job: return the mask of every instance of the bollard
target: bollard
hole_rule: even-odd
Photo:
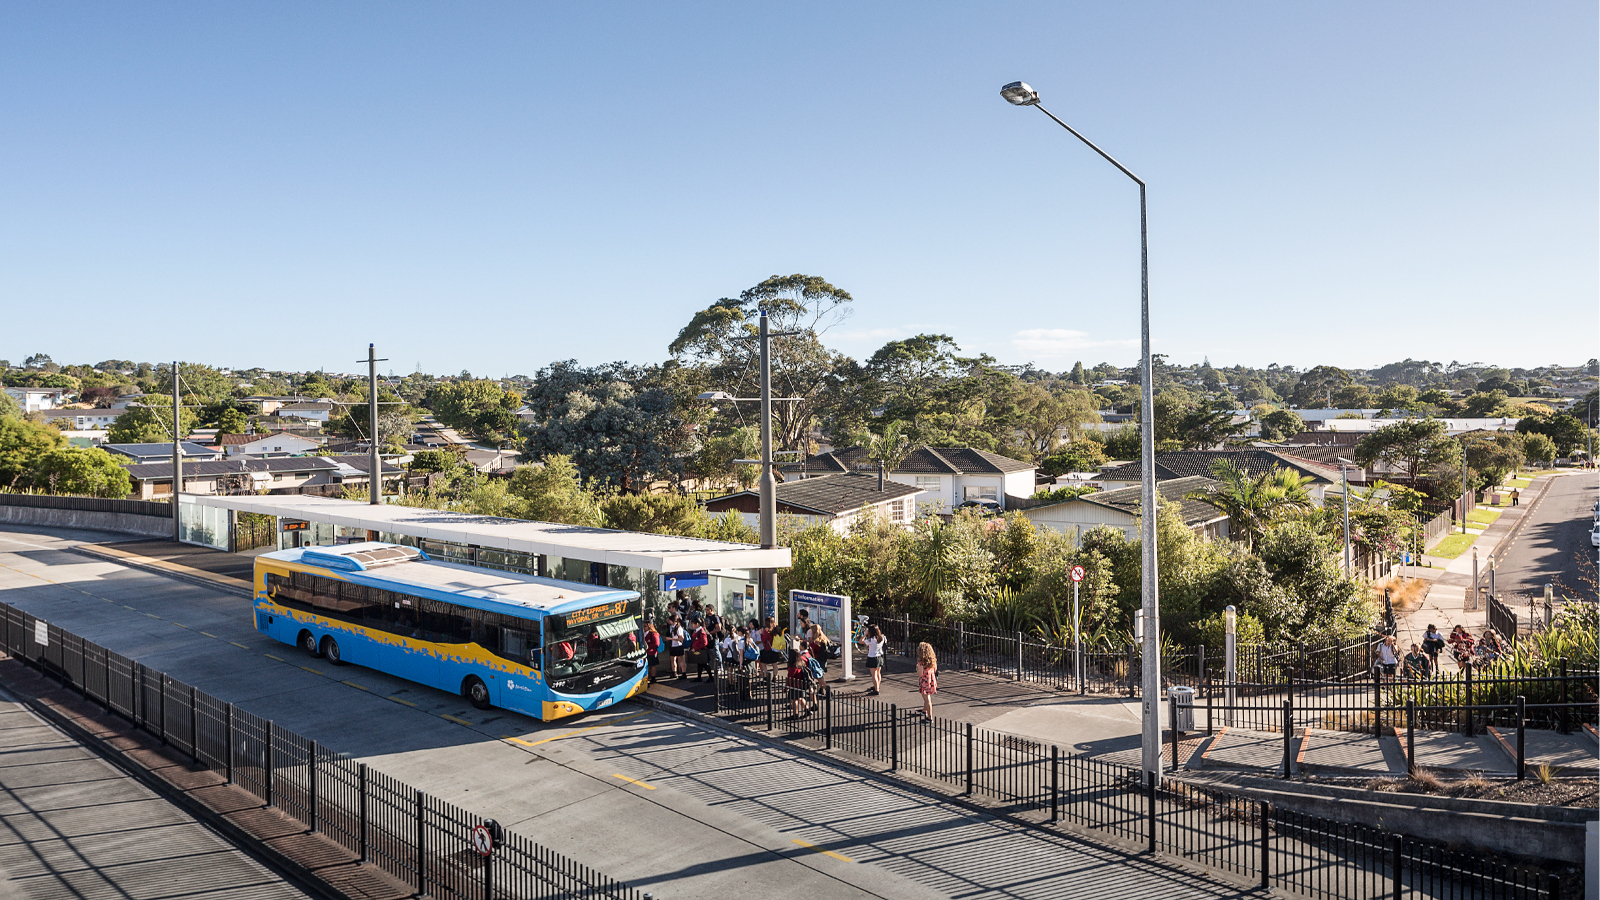
[[[1516,741],[1516,753],[1517,781],[1525,780],[1526,771],[1525,740],[1526,708],[1526,697],[1519,694],[1516,698],[1516,714],[1517,718]]]

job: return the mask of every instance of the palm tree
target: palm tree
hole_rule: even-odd
[[[904,433],[905,424],[898,420],[887,422],[880,434],[872,435],[870,439],[868,458],[882,462],[887,471],[892,472],[899,468],[915,447],[909,435]]]
[[[1311,479],[1280,467],[1254,478],[1229,460],[1220,460],[1212,467],[1212,477],[1220,484],[1189,494],[1188,498],[1205,503],[1228,515],[1236,536],[1242,537],[1252,551],[1254,543],[1274,520],[1289,512],[1309,510],[1313,504],[1306,486]]]

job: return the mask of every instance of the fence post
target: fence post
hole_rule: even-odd
[[[189,690],[189,708],[191,751],[192,761],[199,763],[199,747],[197,701],[197,689],[191,686]]]
[[[1179,734],[1177,726],[1178,721],[1176,712],[1177,704],[1175,695],[1169,695],[1169,720],[1169,727],[1172,761],[1172,772],[1177,773],[1179,766]]]
[[[419,895],[426,894],[425,873],[426,862],[425,851],[425,837],[424,794],[419,788],[415,792],[416,860],[417,889]]]
[[[957,654],[957,669],[966,669],[965,652],[964,622],[957,621],[956,626]]]
[[[966,788],[965,792],[966,796],[972,796],[974,791],[974,765],[975,761],[974,732],[974,725],[968,721],[965,726]]]
[[[824,711],[825,749],[830,751],[833,747],[833,706],[831,685],[824,686]]]
[[[233,749],[234,727],[234,708],[232,702],[225,705],[224,718],[224,753],[226,780],[228,784],[234,784],[234,754]]]
[[[1559,669],[1561,680],[1561,698],[1562,706],[1559,711],[1559,733],[1566,734],[1570,732],[1569,711],[1567,705],[1569,701],[1568,685],[1567,658],[1563,656],[1559,662]]]
[[[368,772],[366,763],[358,763],[358,785],[359,791],[358,814],[359,842],[359,862],[366,862],[368,858],[368,830],[369,826],[368,811]]]
[[[1019,682],[1023,680],[1023,633],[1019,631],[1015,633],[1016,649],[1016,680]]]
[[[715,714],[720,715],[723,709],[722,700],[723,683],[722,678],[722,671],[715,672],[713,679],[714,683],[714,710]]]
[[[158,727],[161,743],[164,747],[168,742],[165,711],[166,686],[167,676],[163,671],[159,674],[158,685]]]
[[[771,731],[774,726],[774,710],[772,693],[774,680],[770,671],[764,674],[765,679],[764,688],[766,715],[766,730]]]
[[[1416,770],[1414,742],[1415,734],[1415,723],[1414,719],[1415,707],[1415,699],[1412,697],[1407,699],[1406,706],[1406,741],[1407,775],[1414,775]]]
[[[1260,827],[1260,870],[1261,876],[1260,887],[1264,890],[1269,887],[1270,875],[1270,824],[1271,806],[1267,800],[1258,801],[1258,819]]]
[[[1373,673],[1373,716],[1374,720],[1373,731],[1374,736],[1381,737],[1382,718],[1381,701],[1381,675],[1376,669]]]
[[[1518,694],[1516,701],[1517,728],[1516,733],[1516,776],[1518,781],[1524,780],[1526,772],[1525,741],[1526,707],[1526,697]]]
[[[891,748],[890,771],[896,771],[898,766],[898,708],[896,704],[890,704],[890,738]]]
[[[109,657],[111,652],[108,648],[102,647],[102,654],[104,674],[104,697],[103,697],[105,709],[109,713],[112,708],[110,697],[110,680],[111,670]]]
[[[911,645],[911,625],[909,613],[903,614],[904,651],[903,655],[907,657],[913,656],[913,649]]]
[[[1149,850],[1152,855],[1156,852],[1157,842],[1157,831],[1156,794],[1157,774],[1153,772],[1146,772],[1147,825]]]
[[[1204,687],[1206,695],[1207,707],[1206,733],[1209,735],[1213,734],[1214,702],[1214,689],[1211,681],[1208,676],[1204,683]]]
[[[1469,662],[1465,670],[1465,700],[1464,711],[1465,715],[1464,728],[1465,735],[1469,737],[1474,735],[1474,725],[1472,708],[1473,700],[1473,685],[1472,668]]]
[[[1051,797],[1050,801],[1051,817],[1050,822],[1057,822],[1059,818],[1059,749],[1058,745],[1051,745]]]
[[[1292,745],[1294,725],[1293,716],[1293,700],[1285,700],[1283,704],[1283,720],[1284,738],[1283,761],[1283,779],[1290,779],[1292,772]]]
[[[318,764],[318,746],[316,741],[311,741],[308,750],[307,766],[308,772],[309,815],[308,832],[315,833],[318,829],[318,797],[317,784]]]
[[[1391,865],[1393,878],[1392,883],[1392,894],[1393,900],[1403,900],[1404,895],[1403,880],[1403,836],[1395,833],[1392,837]]]
[[[1197,662],[1196,681],[1209,681],[1207,674],[1206,648],[1204,644],[1200,644],[1197,648]]]

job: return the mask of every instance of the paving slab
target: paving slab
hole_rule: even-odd
[[[1600,761],[1600,747],[1588,733],[1578,732],[1564,735],[1556,731],[1544,729],[1525,729],[1524,734],[1524,753],[1527,766],[1549,765],[1559,769],[1576,769],[1591,775]],[[1487,731],[1511,765],[1515,766],[1516,752],[1516,730],[1492,725]]]
[[[1304,771],[1344,774],[1386,774],[1403,773],[1405,769],[1403,756],[1391,753],[1384,740],[1370,733],[1316,729],[1307,729],[1301,736],[1295,763]]]
[[[1487,735],[1468,736],[1455,732],[1417,731],[1414,738],[1416,764],[1430,770],[1507,773],[1513,769],[1502,750],[1496,744],[1495,739]]]
[[[1282,772],[1284,737],[1283,733],[1252,731],[1243,729],[1223,727],[1201,751],[1199,768],[1234,768],[1277,771]]]

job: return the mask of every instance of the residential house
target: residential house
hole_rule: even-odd
[[[63,405],[74,392],[68,388],[4,387],[4,391],[18,402],[24,413],[38,412],[57,408]]]
[[[918,505],[940,514],[948,514],[965,501],[991,500],[1007,508],[1009,498],[1027,498],[1035,492],[1035,465],[973,448],[940,448],[922,447],[914,450],[894,469],[886,473],[889,480],[915,487],[920,493]],[[786,479],[846,473],[875,468],[866,448],[846,448],[812,456],[800,465],[788,465],[780,468]]]
[[[299,455],[314,451],[321,447],[320,443],[314,440],[282,431],[264,433],[216,435],[216,447],[228,457],[245,456],[258,457]]]
[[[106,431],[127,411],[123,409],[90,409],[68,408],[43,410],[40,414],[46,423],[51,424],[64,431]]]
[[[914,486],[868,474],[849,472],[785,481],[775,486],[777,514],[797,516],[807,525],[826,524],[843,534],[866,510],[874,511],[893,523],[910,524],[916,513],[915,499],[922,492]],[[747,490],[708,500],[703,505],[713,516],[730,511],[739,512],[746,523],[754,527],[759,527],[759,492]]]
[[[1275,468],[1282,468],[1310,478],[1306,486],[1314,504],[1321,506],[1328,486],[1340,484],[1339,467],[1296,456],[1286,452],[1252,448],[1253,449],[1176,451],[1156,454],[1155,465],[1157,482],[1195,476],[1210,476],[1214,465],[1226,459],[1253,478],[1269,473]],[[1143,482],[1139,462],[1133,462],[1103,471],[1098,478],[1108,491],[1139,485]]]
[[[134,389],[128,392],[120,394],[112,400],[110,405],[112,409],[126,409],[132,406],[144,405],[144,401],[146,396],[144,392],[138,389]]]
[[[1075,545],[1081,540],[1082,533],[1099,526],[1118,528],[1130,541],[1138,538],[1138,523],[1142,488],[1137,486],[1089,494],[1069,500],[1046,501],[1020,509],[1035,526],[1071,535]],[[1230,532],[1230,517],[1206,503],[1188,499],[1188,495],[1216,484],[1215,480],[1202,476],[1190,476],[1158,482],[1158,492],[1164,504],[1173,502],[1187,527],[1206,539],[1226,539]]]
[[[294,492],[307,485],[333,484],[335,474],[341,470],[338,464],[318,457],[259,458],[237,457],[225,460],[186,462],[183,467],[184,492],[201,494],[270,492],[276,490]],[[127,467],[133,482],[132,499],[155,499],[171,497],[173,471],[170,462],[137,464]]]
[[[319,401],[300,401],[280,405],[276,407],[275,412],[279,417],[288,418],[295,418],[322,423],[327,423],[336,405],[331,402]]]
[[[335,465],[336,469],[329,480],[334,484],[353,485],[370,485],[371,460],[369,456],[362,454],[355,455],[337,455],[318,457],[317,458]],[[385,461],[380,461],[382,476],[386,484],[391,484],[403,478],[405,474],[404,469]]]
[[[172,456],[172,445],[169,441],[155,443],[121,443],[100,445],[102,449],[129,460],[126,464],[149,464],[164,463],[170,467]],[[179,446],[184,462],[197,461],[213,461],[222,459],[222,454],[216,450],[191,441],[182,441]]]

